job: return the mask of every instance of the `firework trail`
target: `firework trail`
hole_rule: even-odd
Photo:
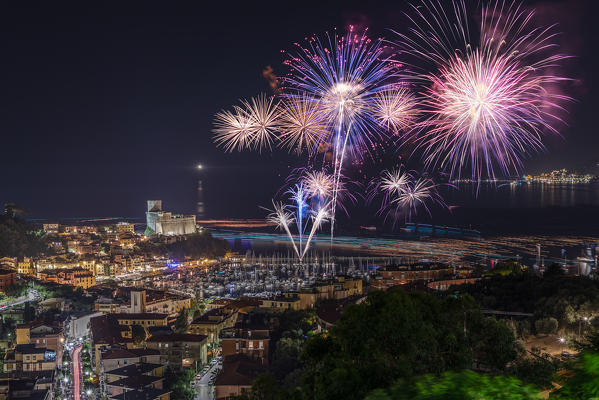
[[[267,222],[271,223],[278,227],[286,232],[295,252],[300,259],[302,257],[299,252],[292,235],[290,229],[290,225],[294,223],[293,213],[289,212],[285,206],[282,203],[273,201],[273,210],[267,210],[272,212],[267,216]]]
[[[461,176],[463,165],[469,166],[474,180],[480,181],[483,174],[495,179],[496,171],[507,175],[520,169],[524,157],[543,148],[542,137],[544,132],[556,132],[552,124],[560,119],[553,113],[567,97],[548,93],[547,88],[566,80],[551,73],[566,56],[555,53],[553,27],[535,27],[532,22],[533,12],[525,11],[522,6],[514,2],[497,1],[481,8],[480,24],[477,30],[472,24],[464,1],[453,1],[451,8],[440,1],[430,0],[413,7],[413,16],[408,16],[413,24],[409,34],[399,34],[399,45],[406,53],[416,56],[419,64],[429,64],[417,78],[424,87],[422,103],[424,118],[417,133],[416,142],[423,151],[426,166],[449,170],[450,174]]]
[[[316,210],[309,208],[307,203],[308,197],[303,187],[300,183],[285,193],[291,197],[292,205],[286,206],[282,203],[273,201],[273,208],[267,217],[267,222],[271,223],[281,229],[285,231],[292,245],[294,250],[301,262],[309,248],[315,232],[328,220],[329,214],[330,204],[326,204],[322,207]],[[299,242],[299,249],[297,245],[291,231],[291,226],[295,224],[298,230]],[[304,247],[303,242],[304,232],[309,224],[311,221],[311,227]]]
[[[318,209],[326,206],[331,207],[333,195],[335,188],[335,177],[325,169],[319,170],[314,170],[310,168],[296,168],[289,176],[286,181],[286,185],[295,185],[297,181],[302,185],[310,203],[311,209]],[[336,207],[337,207],[347,214],[346,202],[356,203],[358,198],[351,192],[354,188],[358,191],[360,185],[353,181],[342,175],[337,187]]]
[[[373,104],[377,94],[396,87],[399,74],[399,64],[392,59],[392,55],[385,56],[387,49],[381,40],[372,41],[364,34],[356,34],[351,27],[348,33],[341,37],[327,35],[325,40],[315,37],[310,38],[305,46],[296,43],[298,50],[289,56],[285,63],[292,71],[283,81],[287,97],[308,96],[315,101],[326,126],[316,143],[329,143],[334,154],[333,169],[334,181],[331,208],[331,239],[333,235],[335,211],[343,164],[347,152],[361,158],[384,135],[384,131],[378,123],[377,115]]]
[[[223,147],[226,152],[248,150],[256,150],[260,151],[264,148],[272,149],[272,144],[276,139],[281,126],[280,116],[281,112],[281,108],[279,102],[263,94],[250,100],[241,100],[241,106],[234,106],[234,111],[222,111],[216,114],[214,122],[213,139],[217,146]]]
[[[307,201],[308,201],[308,197],[303,185],[304,184],[297,184],[292,188],[287,191],[288,196],[289,195],[293,205],[292,207],[295,209],[295,220],[298,231],[299,237],[299,254],[303,255],[302,246],[303,235],[305,228],[304,216],[308,208]]]
[[[307,240],[306,245],[302,254],[302,259],[308,250],[314,234],[320,227],[324,223],[329,219],[329,214],[326,210],[330,208],[328,204],[326,206],[319,209],[318,211],[312,212],[312,226]]]

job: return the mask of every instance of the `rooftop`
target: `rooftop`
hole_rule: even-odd
[[[136,375],[123,378],[106,384],[108,386],[116,386],[129,388],[136,389],[142,389],[155,383],[156,382],[163,380],[163,378],[154,376],[142,375]]]
[[[150,349],[111,349],[101,354],[102,359],[113,359],[134,358],[143,356],[154,355],[160,355],[160,352],[158,350]]]
[[[236,354],[225,358],[223,362],[223,368],[216,378],[215,385],[218,386],[225,386],[229,385],[236,386],[250,386],[255,377],[265,372],[265,367],[243,354]]]
[[[133,342],[133,338],[123,338],[121,332],[129,329],[127,327],[123,327],[118,324],[118,321],[113,314],[109,314],[101,316],[90,318],[90,331],[94,344],[113,344]]]
[[[167,318],[169,314],[155,313],[115,313],[111,314],[116,318],[120,320],[120,319],[133,320],[162,320]]]
[[[114,375],[124,377],[128,377],[138,375],[143,375],[162,367],[162,364],[142,363],[128,365],[106,372],[106,374]]]
[[[117,400],[153,400],[158,399],[165,394],[171,391],[164,389],[157,389],[149,388],[142,390],[135,390],[127,391],[118,395],[113,396],[110,398]]]
[[[202,342],[206,340],[207,336],[203,335],[189,334],[182,334],[172,333],[174,334],[151,336],[146,342],[170,342],[168,343],[177,342]]]

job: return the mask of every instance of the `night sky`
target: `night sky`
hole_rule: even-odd
[[[403,1],[366,2],[249,2],[241,9],[228,2],[214,1],[209,7],[198,2],[192,7],[123,6],[124,2],[103,2],[95,8],[63,7],[52,1],[41,8],[21,8],[17,1],[2,7],[0,37],[2,51],[0,117],[2,153],[0,159],[0,202],[13,201],[31,211],[31,216],[42,218],[123,216],[142,217],[146,199],[162,199],[166,209],[181,212],[194,212],[198,178],[203,180],[208,217],[255,215],[259,205],[267,205],[291,167],[301,165],[304,160],[283,154],[224,154],[210,141],[213,114],[243,98],[270,91],[261,71],[270,64],[279,76],[285,72],[280,51],[309,35],[353,24],[370,27],[372,34],[394,37],[388,28],[401,30],[407,5]],[[577,100],[568,105],[567,125],[560,129],[564,137],[547,139],[547,151],[525,162],[525,172],[539,172],[545,169],[565,167],[599,173],[598,96],[599,42],[596,1],[530,1],[538,10],[540,21],[559,24],[561,50],[573,56],[564,69],[573,82],[568,85],[569,94]],[[200,172],[194,167],[200,162],[205,168]]]

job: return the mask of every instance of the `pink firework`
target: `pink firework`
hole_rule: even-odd
[[[543,148],[542,137],[547,132],[557,132],[553,124],[559,119],[554,113],[566,96],[548,96],[547,88],[565,80],[551,72],[565,56],[555,53],[553,28],[540,28],[532,26],[533,13],[525,11],[520,5],[498,1],[482,9],[478,36],[472,33],[476,30],[469,26],[467,10],[464,1],[455,1],[450,11],[442,3],[431,1],[414,8],[416,17],[411,19],[415,25],[410,35],[400,35],[400,45],[410,53],[433,65],[432,72],[424,72],[418,77],[424,87],[422,104],[424,117],[414,141],[424,150],[426,166],[449,170],[452,175],[460,176],[464,169],[471,168],[473,180],[480,180],[484,174],[493,179],[497,171],[507,175],[520,169],[524,157]]]

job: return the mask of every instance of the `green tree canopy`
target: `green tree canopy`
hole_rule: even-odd
[[[400,289],[389,292],[374,291],[361,304],[349,306],[328,335],[317,336],[307,341],[301,354],[307,371],[304,377],[304,389],[308,398],[321,399],[360,399],[373,388],[390,386],[395,380],[428,373],[441,373],[448,370],[459,370],[471,367],[473,359],[489,368],[500,370],[516,357],[515,340],[511,330],[505,324],[483,316],[470,296],[450,296],[440,299],[421,292],[406,292]]]
[[[532,387],[524,384],[516,378],[484,375],[466,370],[459,372],[446,372],[440,376],[428,375],[409,380],[400,380],[388,389],[378,389],[367,396],[365,400],[534,400],[539,400],[539,392]]]
[[[140,325],[136,324],[137,325],[132,325],[131,329],[132,333],[132,337],[134,340],[136,344],[138,344],[142,343],[146,340],[147,336],[147,333],[144,327]]]

